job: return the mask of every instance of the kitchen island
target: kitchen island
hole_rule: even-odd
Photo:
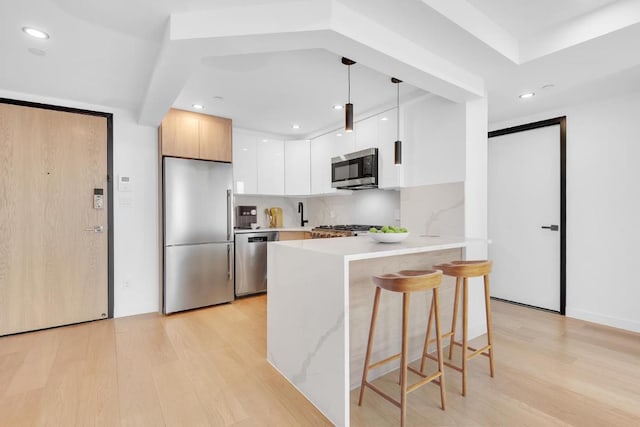
[[[267,358],[272,365],[308,398],[335,425],[348,427],[350,419],[350,390],[359,386],[361,377],[375,287],[370,280],[371,275],[398,271],[404,269],[427,269],[438,263],[462,258],[466,243],[464,238],[410,237],[403,242],[391,244],[377,243],[367,236],[306,240],[268,243]],[[384,291],[381,300],[372,360],[379,360],[399,352],[401,340],[401,295]],[[429,305],[431,300],[430,291],[412,295],[409,340],[410,361],[420,357]],[[444,277],[441,295],[441,309],[443,325],[450,324],[453,295],[453,278]],[[400,362],[370,371],[370,380],[398,367]]]

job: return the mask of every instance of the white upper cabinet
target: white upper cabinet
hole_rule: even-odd
[[[311,164],[311,194],[323,194],[336,191],[331,188],[331,158],[333,155],[335,135],[331,133],[319,137],[312,140],[310,144]]]
[[[354,131],[355,137],[355,142],[354,151],[359,151],[365,149],[378,147],[378,116],[375,116],[355,123]]]
[[[284,187],[286,195],[308,195],[311,191],[311,177],[310,164],[311,160],[310,153],[310,140],[284,141]]]
[[[397,188],[402,186],[403,171],[402,166],[395,164],[395,156],[394,145],[397,138],[397,121],[396,110],[373,117],[375,118],[378,130],[378,162],[379,184],[379,188]]]
[[[274,195],[284,195],[284,170],[285,166],[284,145],[284,141],[280,140],[266,139],[262,139],[257,142],[257,177],[258,175],[257,190],[257,194]]]
[[[256,147],[257,137],[253,134],[244,132],[240,130],[233,129],[233,163],[234,185],[234,192],[238,194],[255,194],[258,192],[257,185],[257,145]]]

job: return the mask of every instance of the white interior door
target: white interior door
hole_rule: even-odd
[[[489,216],[488,232],[492,243],[489,247],[489,253],[494,262],[491,293],[494,297],[556,311],[560,311],[560,153],[560,133],[559,124],[545,127],[489,138],[488,206]],[[541,227],[550,225],[558,226],[558,230]]]

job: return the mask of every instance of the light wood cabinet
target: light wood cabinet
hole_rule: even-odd
[[[297,240],[310,239],[312,234],[308,231],[304,231],[300,230],[301,231],[278,231],[278,241]]]
[[[231,135],[232,121],[228,119],[181,110],[171,109],[163,120],[159,132],[159,136],[162,155],[169,156],[231,162],[232,158],[232,139]]]

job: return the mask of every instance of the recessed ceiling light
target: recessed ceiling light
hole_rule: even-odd
[[[23,27],[22,30],[23,32],[32,37],[39,39],[47,39],[49,38],[49,34],[41,30],[31,27]]]
[[[198,109],[200,110],[204,108],[205,107],[201,104],[192,104],[192,106],[194,109]]]
[[[264,143],[268,142],[268,140],[266,139],[262,139],[263,144]]]
[[[337,133],[336,136],[338,137],[340,137],[344,134],[340,133]]]
[[[292,129],[300,129],[301,126],[298,124],[292,124]]]
[[[342,110],[344,108],[343,105],[335,104],[337,105],[333,105],[333,109],[336,110]]]
[[[536,94],[533,92],[527,92],[529,93],[524,93],[519,95],[519,98],[522,99],[532,98]]]
[[[46,55],[46,51],[41,49],[31,47],[31,48],[26,49],[32,54],[38,56],[44,56]]]
[[[387,117],[383,117],[379,120],[383,121],[387,121],[389,119]]]
[[[242,151],[246,152],[247,150],[248,152],[248,148],[242,148]]]

